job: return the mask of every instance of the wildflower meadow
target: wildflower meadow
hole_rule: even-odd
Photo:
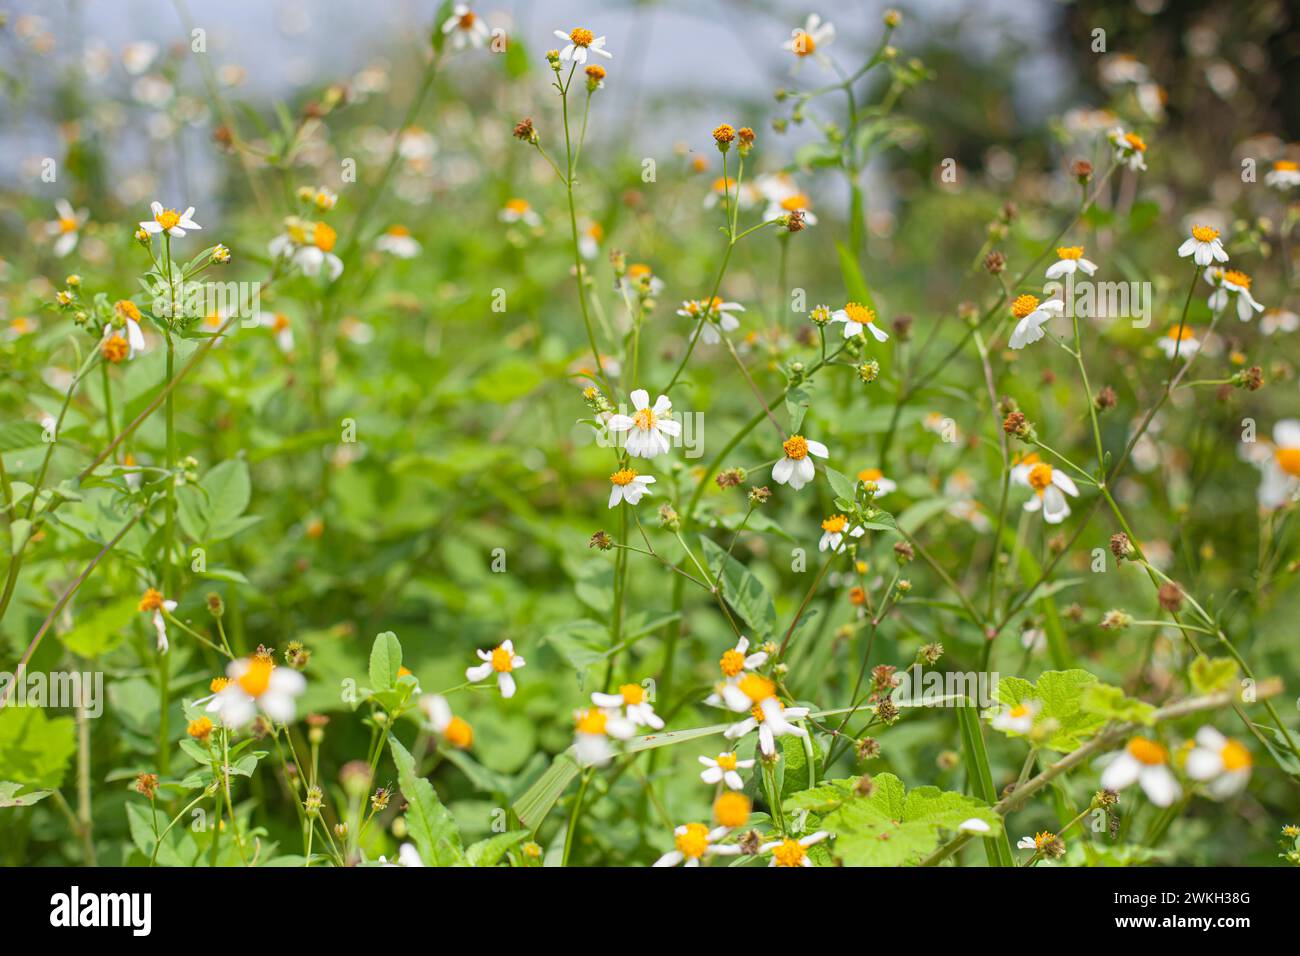
[[[979,867],[1293,866],[1300,863],[1300,528],[1300,456],[1296,10],[1285,4],[1113,3],[968,5],[588,3],[208,4],[144,0],[131,4],[19,3],[0,15],[0,526],[0,864],[30,867]]]

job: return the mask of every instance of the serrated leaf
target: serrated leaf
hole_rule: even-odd
[[[407,802],[406,819],[409,832],[426,866],[446,867],[465,863],[459,831],[454,819],[438,798],[430,782],[416,774],[413,757],[393,735],[389,740],[394,762],[398,770],[398,781],[401,792]]]
[[[1209,694],[1228,689],[1236,684],[1239,669],[1237,663],[1232,658],[1210,658],[1201,653],[1193,661],[1189,670],[1189,677],[1193,688],[1200,694]]]
[[[757,644],[773,637],[776,626],[776,612],[773,599],[759,579],[742,564],[709,538],[701,537],[707,563],[712,573],[718,581],[724,598],[749,625],[752,637]]]
[[[497,865],[508,850],[529,838],[531,834],[529,830],[516,830],[494,836],[477,842],[469,847],[465,853],[466,862],[472,867],[492,867]]]
[[[1097,683],[1097,677],[1081,668],[1062,671],[1048,671],[1041,674],[1036,684],[1017,678],[1001,678],[997,691],[998,700],[1011,706],[1033,700],[1042,704],[1034,720],[1034,727],[1038,728],[1052,722],[1053,729],[1044,746],[1049,749],[1064,753],[1076,749],[1107,723],[1107,717],[1085,711],[1080,707],[1084,689]],[[1012,736],[1021,736],[1009,731],[1005,732]]]

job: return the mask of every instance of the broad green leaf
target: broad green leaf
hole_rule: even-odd
[[[23,807],[32,805],[52,794],[53,790],[30,790],[25,793],[20,793],[24,788],[22,784],[11,781],[0,781],[0,808]]]
[[[718,579],[723,596],[750,627],[753,643],[761,643],[773,637],[776,626],[776,612],[773,600],[764,585],[741,563],[726,553],[724,549],[707,537],[701,537],[707,564],[712,574]]]
[[[479,867],[492,867],[497,865],[505,854],[514,846],[528,839],[531,835],[529,830],[516,830],[494,836],[475,843],[466,850],[465,859],[470,866]]]
[[[381,632],[373,641],[369,662],[369,677],[373,691],[385,691],[392,690],[396,683],[402,663],[402,651],[400,643],[393,632]]]
[[[1155,709],[1152,705],[1133,698],[1127,697],[1121,689],[1105,684],[1098,683],[1084,687],[1080,702],[1080,708],[1087,713],[1103,717],[1108,720],[1140,723],[1146,725],[1154,724],[1153,716]]]
[[[457,825],[451,815],[439,800],[430,782],[416,774],[413,757],[393,735],[389,739],[394,762],[398,770],[398,781],[403,797],[407,800],[406,820],[409,832],[426,866],[446,867],[465,863],[465,858]]]
[[[132,622],[138,613],[138,604],[136,598],[125,598],[78,617],[70,631],[60,637],[65,646],[78,655],[89,658],[98,657],[117,647],[125,637]]]
[[[8,706],[0,710],[0,767],[5,777],[16,782],[42,788],[56,789],[62,784],[66,767],[76,750],[75,722],[72,717],[47,717],[43,709],[35,706]]]
[[[1239,669],[1237,664],[1232,658],[1210,658],[1201,653],[1193,661],[1189,670],[1190,680],[1193,688],[1200,694],[1209,694],[1225,690],[1236,684]]]
[[[1043,746],[1062,753],[1075,750],[1108,722],[1105,716],[1083,710],[1081,702],[1085,689],[1097,683],[1097,678],[1085,670],[1073,669],[1064,671],[1048,671],[1041,674],[1036,685],[1019,678],[1004,678],[999,681],[997,695],[1000,701],[1012,706],[1029,701],[1038,701],[1041,705],[1034,722],[1034,728],[1051,727],[1051,732]],[[1010,736],[1022,736],[1008,730]]]

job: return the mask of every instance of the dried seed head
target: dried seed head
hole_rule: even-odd
[[[997,250],[994,250],[987,255],[984,260],[984,267],[987,272],[992,275],[998,275],[1005,271],[1006,265],[1006,259],[1004,254]]]
[[[1170,613],[1175,613],[1180,609],[1183,602],[1183,592],[1180,586],[1173,582],[1166,582],[1159,588],[1157,596],[1161,608]]]
[[[1104,614],[1100,622],[1100,627],[1109,630],[1122,630],[1128,627],[1132,622],[1132,617],[1122,610],[1118,609],[1111,609]]]
[[[875,789],[874,783],[869,774],[863,774],[858,780],[854,788],[856,793],[860,796],[866,798],[871,796]]]
[[[1100,411],[1104,411],[1114,407],[1117,403],[1117,396],[1113,388],[1109,386],[1104,386],[1097,394],[1094,399],[1095,407]]]
[[[913,560],[915,556],[913,547],[908,541],[900,540],[894,544],[893,549],[897,559],[900,565],[905,564]]]
[[[137,776],[135,787],[136,792],[147,798],[152,800],[156,794],[158,782],[158,775],[151,773],[141,773]]]
[[[538,138],[537,132],[530,117],[525,117],[515,124],[513,134],[517,139],[532,144],[537,142]]]
[[[875,738],[869,737],[865,737],[857,743],[856,752],[859,760],[868,760],[879,756],[881,749],[879,742]]]
[[[589,548],[592,548],[604,551],[612,549],[613,541],[605,531],[601,530],[593,534],[589,541]]]
[[[1135,551],[1127,534],[1120,532],[1112,535],[1110,539],[1109,547],[1117,562],[1121,561],[1134,555]]]

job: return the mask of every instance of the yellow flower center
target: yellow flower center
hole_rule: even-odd
[[[1187,326],[1183,326],[1181,330],[1176,326],[1170,328],[1166,337],[1171,340],[1180,341],[1186,341],[1193,338],[1193,332],[1191,328]]]
[[[451,745],[460,749],[466,749],[471,746],[473,738],[472,729],[468,722],[458,716],[453,716],[443,733],[445,740]]]
[[[584,47],[588,47],[593,41],[594,35],[591,30],[583,28],[575,28],[569,35],[570,40],[575,46]]]
[[[1014,317],[1018,319],[1022,319],[1036,310],[1039,305],[1039,301],[1035,296],[1028,294],[1022,294],[1015,299],[1011,306],[1011,312]]]
[[[727,791],[718,796],[713,808],[715,818],[721,826],[733,828],[744,826],[748,821],[752,805],[749,799],[742,794],[732,791]]]
[[[131,300],[120,300],[116,302],[114,307],[117,314],[125,320],[139,322],[141,318],[141,314],[139,308]]]
[[[180,216],[174,209],[163,209],[155,215],[155,220],[164,230],[168,230],[176,226],[180,220]]]
[[[101,352],[104,358],[111,363],[120,363],[129,355],[129,345],[123,336],[114,334],[101,342]]]
[[[775,694],[775,685],[771,680],[756,674],[748,674],[739,681],[737,687],[757,705]]]
[[[1218,238],[1220,234],[1219,230],[1208,226],[1200,225],[1194,225],[1191,231],[1193,238],[1202,243],[1208,243]]]
[[[576,732],[585,734],[602,735],[606,733],[607,716],[604,711],[595,708],[579,711],[576,718],[575,725]]]
[[[782,446],[785,454],[788,458],[795,460],[801,460],[807,457],[808,453],[808,447],[806,439],[799,435],[795,435],[784,441]]]
[[[1058,247],[1057,252],[1058,258],[1064,260],[1079,260],[1083,255],[1085,249],[1081,246],[1072,246],[1070,247]]]
[[[649,265],[642,263],[633,263],[628,266],[627,273],[632,279],[638,279],[652,275],[652,270]]]
[[[801,57],[811,55],[816,50],[816,43],[813,37],[805,31],[800,30],[794,35],[792,45],[792,51],[797,55]]]
[[[1244,289],[1249,290],[1252,279],[1246,274],[1237,270],[1228,270],[1222,273],[1222,280],[1226,282],[1231,283]]]
[[[207,738],[213,729],[213,723],[208,717],[200,717],[189,722],[187,726],[187,734],[191,737],[198,740],[203,740]]]
[[[509,672],[513,670],[513,653],[502,646],[498,646],[491,652],[491,664],[494,670],[498,672]]]
[[[522,215],[528,212],[530,208],[528,201],[521,199],[509,199],[506,203],[506,210],[517,215]]]
[[[807,855],[807,850],[796,840],[787,837],[777,846],[772,851],[776,867],[801,867]]]
[[[1035,834],[1034,839],[1035,847],[1039,850],[1054,839],[1054,834],[1044,831]]]
[[[1028,482],[1033,489],[1041,495],[1052,482],[1053,470],[1052,465],[1040,462],[1032,467],[1027,476]]]
[[[587,235],[594,240],[598,242],[602,240],[604,236],[604,228],[598,223],[592,223],[586,231]]]
[[[781,200],[779,205],[783,209],[788,212],[800,210],[807,210],[810,206],[810,199],[805,193],[794,193]]]
[[[700,859],[705,853],[708,846],[708,829],[703,824],[693,823],[685,826],[680,833],[675,834],[675,845],[677,850],[688,859]]]
[[[1145,152],[1147,147],[1144,140],[1138,135],[1134,133],[1126,133],[1123,138],[1127,145],[1132,149],[1138,152]]]
[[[1275,452],[1275,459],[1280,468],[1293,477],[1300,477],[1300,448],[1277,448]]]
[[[1279,160],[1274,162],[1273,167],[1275,171],[1296,171],[1300,170],[1300,164],[1294,161],[1286,160]]]
[[[290,327],[290,321],[286,315],[282,313],[276,313],[273,320],[273,330],[278,333]]]
[[[472,29],[477,20],[477,16],[473,11],[469,10],[459,16],[457,26],[463,30],[468,30]]]
[[[655,427],[656,423],[656,416],[654,411],[650,406],[636,411],[632,417],[637,428],[643,431],[648,431]]]
[[[842,515],[836,514],[822,521],[821,525],[824,531],[831,534],[842,533],[847,525],[847,518]]]
[[[715,193],[724,193],[729,192],[735,182],[730,177],[720,177],[715,180],[712,188]]]
[[[243,691],[250,696],[255,698],[259,697],[267,691],[270,678],[275,666],[268,656],[255,655],[248,660],[245,672],[236,680]]]
[[[405,237],[410,235],[410,232],[408,228],[399,224],[390,227],[387,231],[388,235],[396,237]]]
[[[717,766],[724,771],[732,771],[736,769],[737,765],[737,755],[733,752],[725,752],[719,754],[716,759]]]
[[[1029,708],[1024,704],[1018,704],[1009,710],[1009,716],[1013,718],[1020,718],[1029,714]]]
[[[740,652],[734,649],[728,649],[723,655],[719,662],[720,668],[723,674],[728,677],[736,677],[744,668],[744,664],[745,656]]]
[[[876,316],[875,312],[871,309],[856,302],[850,302],[845,305],[844,310],[851,321],[861,324],[867,324],[874,323]]]
[[[337,235],[336,231],[331,227],[324,223],[316,223],[313,230],[312,243],[323,252],[331,252],[335,246]]]
[[[153,588],[148,588],[141,597],[138,607],[140,612],[147,612],[157,610],[162,606],[164,599],[163,593]]]
[[[638,473],[633,469],[622,469],[610,475],[610,480],[614,485],[625,486],[629,484],[636,478]]]
[[[860,481],[867,482],[879,482],[883,477],[883,473],[880,469],[872,468],[860,470],[857,476]]]
[[[1157,765],[1166,763],[1168,754],[1164,746],[1148,738],[1139,736],[1131,739],[1126,748],[1129,754],[1140,762],[1147,765]]]
[[[78,227],[78,221],[74,218],[59,218],[58,225],[61,233],[66,233],[75,232]]]
[[[1226,770],[1230,772],[1248,770],[1252,765],[1252,758],[1246,747],[1234,740],[1229,740],[1221,750],[1220,756]]]
[[[218,693],[231,684],[230,679],[223,677],[212,678],[212,680],[209,685],[209,690],[214,694]]]
[[[645,690],[641,685],[628,683],[620,686],[619,692],[626,706],[635,706],[644,702],[645,698]]]

